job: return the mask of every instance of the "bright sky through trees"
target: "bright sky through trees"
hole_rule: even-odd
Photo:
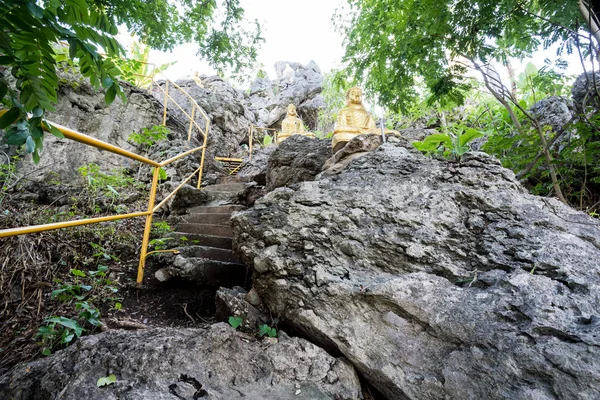
[[[278,61],[291,61],[305,64],[312,60],[316,62],[324,74],[332,69],[339,68],[344,51],[342,44],[342,36],[334,30],[331,20],[336,10],[347,2],[340,0],[305,0],[301,1],[285,0],[242,0],[241,5],[245,10],[245,16],[250,21],[257,19],[261,23],[265,40],[259,53],[258,60],[271,78],[275,77],[274,63]],[[214,70],[196,56],[197,45],[191,43],[177,47],[171,54],[152,50],[150,54],[150,61],[158,65],[174,61],[178,62],[167,70],[168,76],[173,79],[193,75],[197,72],[206,75],[214,74]],[[523,71],[529,60],[539,67],[543,66],[543,58],[553,58],[556,50],[550,49],[539,53],[531,59],[527,59],[520,63],[515,61],[514,66],[517,72]],[[570,57],[567,74],[580,74],[583,70],[577,57]],[[130,39],[128,34],[121,34],[118,39],[127,47]],[[501,76],[507,79],[506,73],[499,67]]]

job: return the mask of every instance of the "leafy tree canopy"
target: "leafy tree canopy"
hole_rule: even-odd
[[[509,57],[521,57],[529,55],[541,46],[545,48],[558,43],[558,55],[572,52],[574,47],[587,37],[580,28],[586,23],[581,18],[577,0],[546,0],[348,0],[350,7],[350,17],[344,21],[338,20],[338,27],[345,35],[347,74],[363,81],[367,91],[377,95],[380,102],[395,111],[404,110],[417,96],[415,89],[421,81],[438,97],[448,96],[459,103],[466,84],[462,79],[466,70],[461,60],[474,60],[486,62],[494,59],[505,60]]]
[[[246,28],[243,23],[244,10],[240,6],[240,0],[223,0],[221,6],[214,0],[90,0],[94,5],[120,24],[125,24],[130,32],[139,36],[142,42],[155,49],[172,50],[175,45],[193,41],[200,46],[198,54],[207,60],[215,69],[220,70],[225,67],[237,72],[251,65],[256,59],[258,45],[262,42],[260,27],[256,21],[252,29]]]
[[[63,135],[43,121],[44,112],[52,110],[57,98],[58,83],[56,54],[52,47],[64,42],[68,46],[70,58],[79,65],[81,74],[88,78],[94,87],[105,89],[106,102],[111,103],[117,95],[124,96],[116,79],[122,73],[112,60],[121,57],[126,53],[115,38],[118,23],[124,23],[132,33],[136,33],[152,47],[160,49],[172,49],[174,45],[194,39],[199,45],[199,53],[218,69],[225,67],[237,73],[254,63],[258,46],[262,40],[258,26],[254,30],[246,31],[242,25],[243,12],[238,0],[226,0],[219,7],[215,0],[114,0],[0,0],[0,102],[9,110],[0,117],[0,129],[5,129],[5,142],[15,145],[24,145],[36,162],[43,147],[44,128],[59,136]]]

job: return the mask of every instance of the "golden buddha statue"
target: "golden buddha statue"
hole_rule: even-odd
[[[347,106],[340,110],[333,133],[332,143],[333,151],[335,152],[345,146],[345,144],[356,136],[363,134],[381,134],[381,130],[377,128],[374,120],[362,104],[362,90],[357,87],[352,87],[346,92]],[[394,131],[390,131],[386,130],[386,133],[397,133]]]
[[[297,117],[297,113],[295,105],[290,104],[287,109],[287,115],[282,122],[282,127],[281,131],[277,135],[277,144],[281,143],[282,141],[286,139],[290,136],[296,134],[301,134],[301,135],[314,138],[313,134],[309,132],[305,132],[303,123],[301,119]]]

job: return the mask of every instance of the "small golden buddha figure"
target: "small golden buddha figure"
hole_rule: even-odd
[[[297,117],[297,113],[295,105],[290,104],[287,109],[287,115],[282,122],[282,127],[281,131],[277,135],[277,144],[281,143],[284,140],[290,136],[296,134],[300,134],[304,136],[311,137],[315,137],[311,132],[305,132],[303,123],[301,119]]]
[[[381,130],[377,128],[374,120],[362,104],[362,90],[357,87],[352,87],[346,93],[346,97],[347,103],[346,107],[340,110],[333,133],[332,143],[333,151],[335,152],[345,146],[345,144],[356,136],[363,134],[381,134]],[[393,131],[386,131],[386,133],[396,133]]]

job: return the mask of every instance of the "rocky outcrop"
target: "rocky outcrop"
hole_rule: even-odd
[[[254,267],[253,286],[273,314],[315,343],[340,351],[386,399],[600,399],[600,337],[597,333],[600,310],[600,228],[597,221],[555,200],[529,195],[513,174],[485,153],[466,153],[459,164],[427,158],[408,145],[389,143],[353,161],[338,174],[288,188],[278,188],[256,202],[255,208],[233,215],[234,246],[245,262]]]
[[[248,130],[251,124],[256,122],[254,113],[249,109],[243,92],[234,88],[227,82],[216,76],[201,76],[198,81],[191,79],[180,80],[175,83],[191,96],[207,115],[211,121],[210,126],[207,151],[213,155],[225,157],[241,156],[241,150],[240,143],[247,140]],[[171,86],[169,90],[169,94],[187,114],[191,116],[191,101],[183,92]],[[169,101],[167,109],[181,121],[189,121],[183,113],[173,102]],[[205,128],[205,121],[196,109],[195,120],[201,128]],[[164,92],[155,87],[153,93],[159,101],[164,101]],[[202,141],[202,137],[194,130],[197,139]],[[160,86],[164,89],[166,83],[162,82]]]
[[[48,115],[48,119],[69,128],[133,152],[137,152],[137,148],[126,140],[130,134],[161,123],[161,104],[145,91],[123,83],[123,89],[128,99],[124,104],[118,96],[112,104],[106,105],[103,91],[96,92],[87,80],[68,75],[64,78],[67,83],[60,87],[56,111]],[[140,163],[124,157],[66,139],[59,140],[50,134],[45,134],[44,149],[39,165],[35,166],[28,155],[19,166],[19,175],[26,175],[28,180],[39,182],[52,180],[64,182],[71,182],[81,178],[77,168],[92,163],[98,164],[101,170],[106,172],[116,168],[126,168],[137,169]],[[177,131],[173,130],[172,138],[178,137]]]
[[[300,182],[312,180],[320,171],[325,161],[332,155],[331,144],[331,140],[323,140],[311,138],[300,135],[292,135],[278,146],[269,159],[266,175],[266,187],[269,192],[276,188],[289,185]]]
[[[257,125],[265,127],[278,127],[286,114],[286,110],[289,104],[296,105],[299,116],[310,129],[316,129],[318,111],[326,106],[324,100],[320,94],[323,87],[323,76],[317,64],[313,61],[306,65],[284,61],[279,61],[275,66],[277,77],[272,81],[267,78],[258,78],[251,84],[249,99],[251,105],[257,116]]]
[[[267,165],[272,154],[277,148],[276,146],[272,145],[262,149],[254,150],[251,159],[245,159],[237,174],[237,178],[243,181],[253,181],[262,186],[266,185],[266,181]]]
[[[587,72],[578,76],[572,88],[572,97],[575,109],[577,114],[581,114],[589,107],[594,105],[594,101],[598,101],[598,90],[600,90],[600,72]]]
[[[352,367],[343,359],[334,358],[309,342],[280,333],[279,340],[256,341],[253,337],[236,332],[228,325],[221,323],[202,329],[155,329],[136,332],[112,331],[80,339],[75,344],[53,356],[19,366],[10,373],[0,377],[0,392],[7,398],[23,400],[58,398],[68,400],[106,400],[121,399],[125,400],[200,399],[257,399],[304,400],[360,399],[360,384]],[[115,374],[116,382],[103,387],[97,387],[97,380]]]
[[[574,106],[572,101],[565,97],[559,96],[551,96],[535,103],[530,110],[542,126],[547,126],[551,127],[553,132],[557,133],[562,131],[564,126],[573,121],[574,114],[573,110]]]

